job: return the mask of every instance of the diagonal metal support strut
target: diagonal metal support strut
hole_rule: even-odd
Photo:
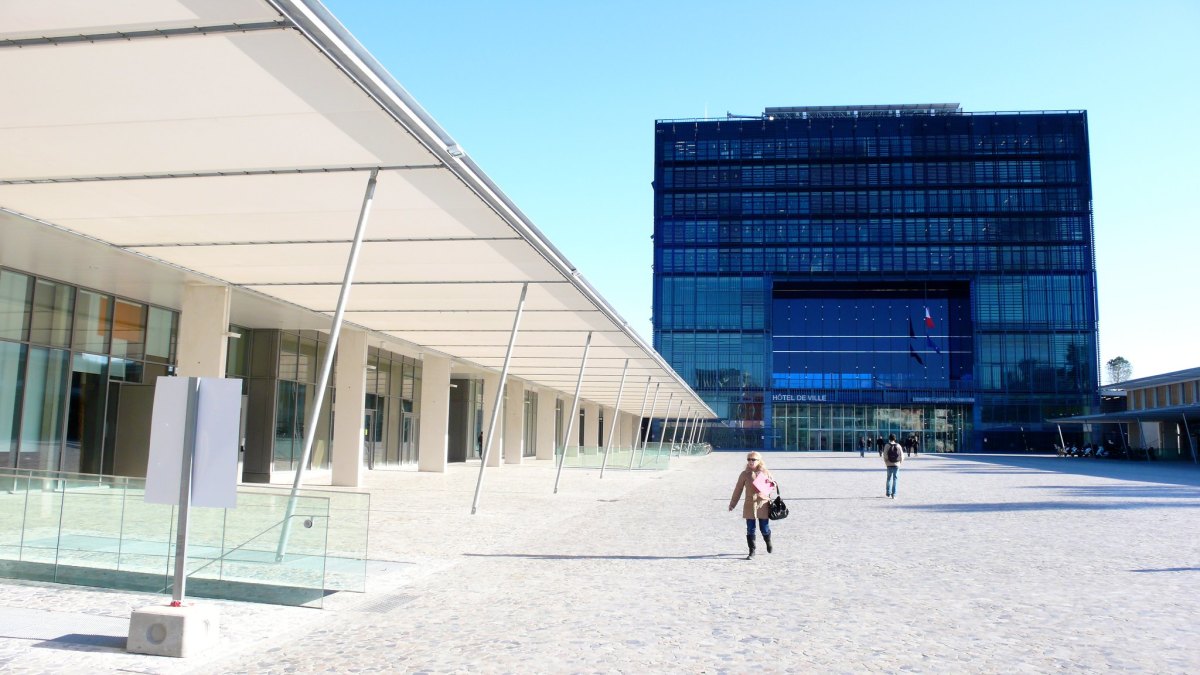
[[[369,175],[351,248],[347,261],[344,277],[331,327],[330,336],[314,399],[313,413],[306,423],[303,452],[297,468],[282,524],[281,533],[276,553],[276,561],[282,561],[286,550],[304,469],[309,461],[326,390],[329,381],[345,310],[353,280],[364,235],[375,193],[379,169],[374,169]]]
[[[472,502],[471,512],[472,516],[477,512],[479,503],[483,479],[489,456],[493,445],[496,426],[501,408],[512,356],[527,295],[528,283],[524,283],[522,287],[511,333],[496,393],[496,399],[493,409],[481,458],[480,470]]]

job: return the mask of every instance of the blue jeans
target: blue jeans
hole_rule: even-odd
[[[760,529],[764,537],[770,536],[771,534],[769,519],[758,519],[757,521],[759,529]],[[747,536],[755,536],[755,519],[750,519],[746,519],[747,532]]]
[[[885,487],[885,492],[887,496],[893,496],[896,492],[896,485],[898,477],[898,466],[888,466]]]

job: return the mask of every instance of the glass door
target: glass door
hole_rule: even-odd
[[[375,423],[376,417],[376,410],[366,410],[364,416],[364,461],[369,469],[373,469],[375,464],[376,454],[380,439],[380,430]]]

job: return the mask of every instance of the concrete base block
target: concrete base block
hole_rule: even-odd
[[[126,651],[133,653],[177,657],[184,657],[201,652],[216,644],[219,634],[219,613],[214,605],[187,605],[182,607],[154,606],[137,609],[131,615]]]

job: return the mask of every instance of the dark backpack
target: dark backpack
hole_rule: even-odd
[[[895,442],[890,442],[886,451],[886,457],[887,461],[895,463],[900,461],[901,455],[900,446]]]

